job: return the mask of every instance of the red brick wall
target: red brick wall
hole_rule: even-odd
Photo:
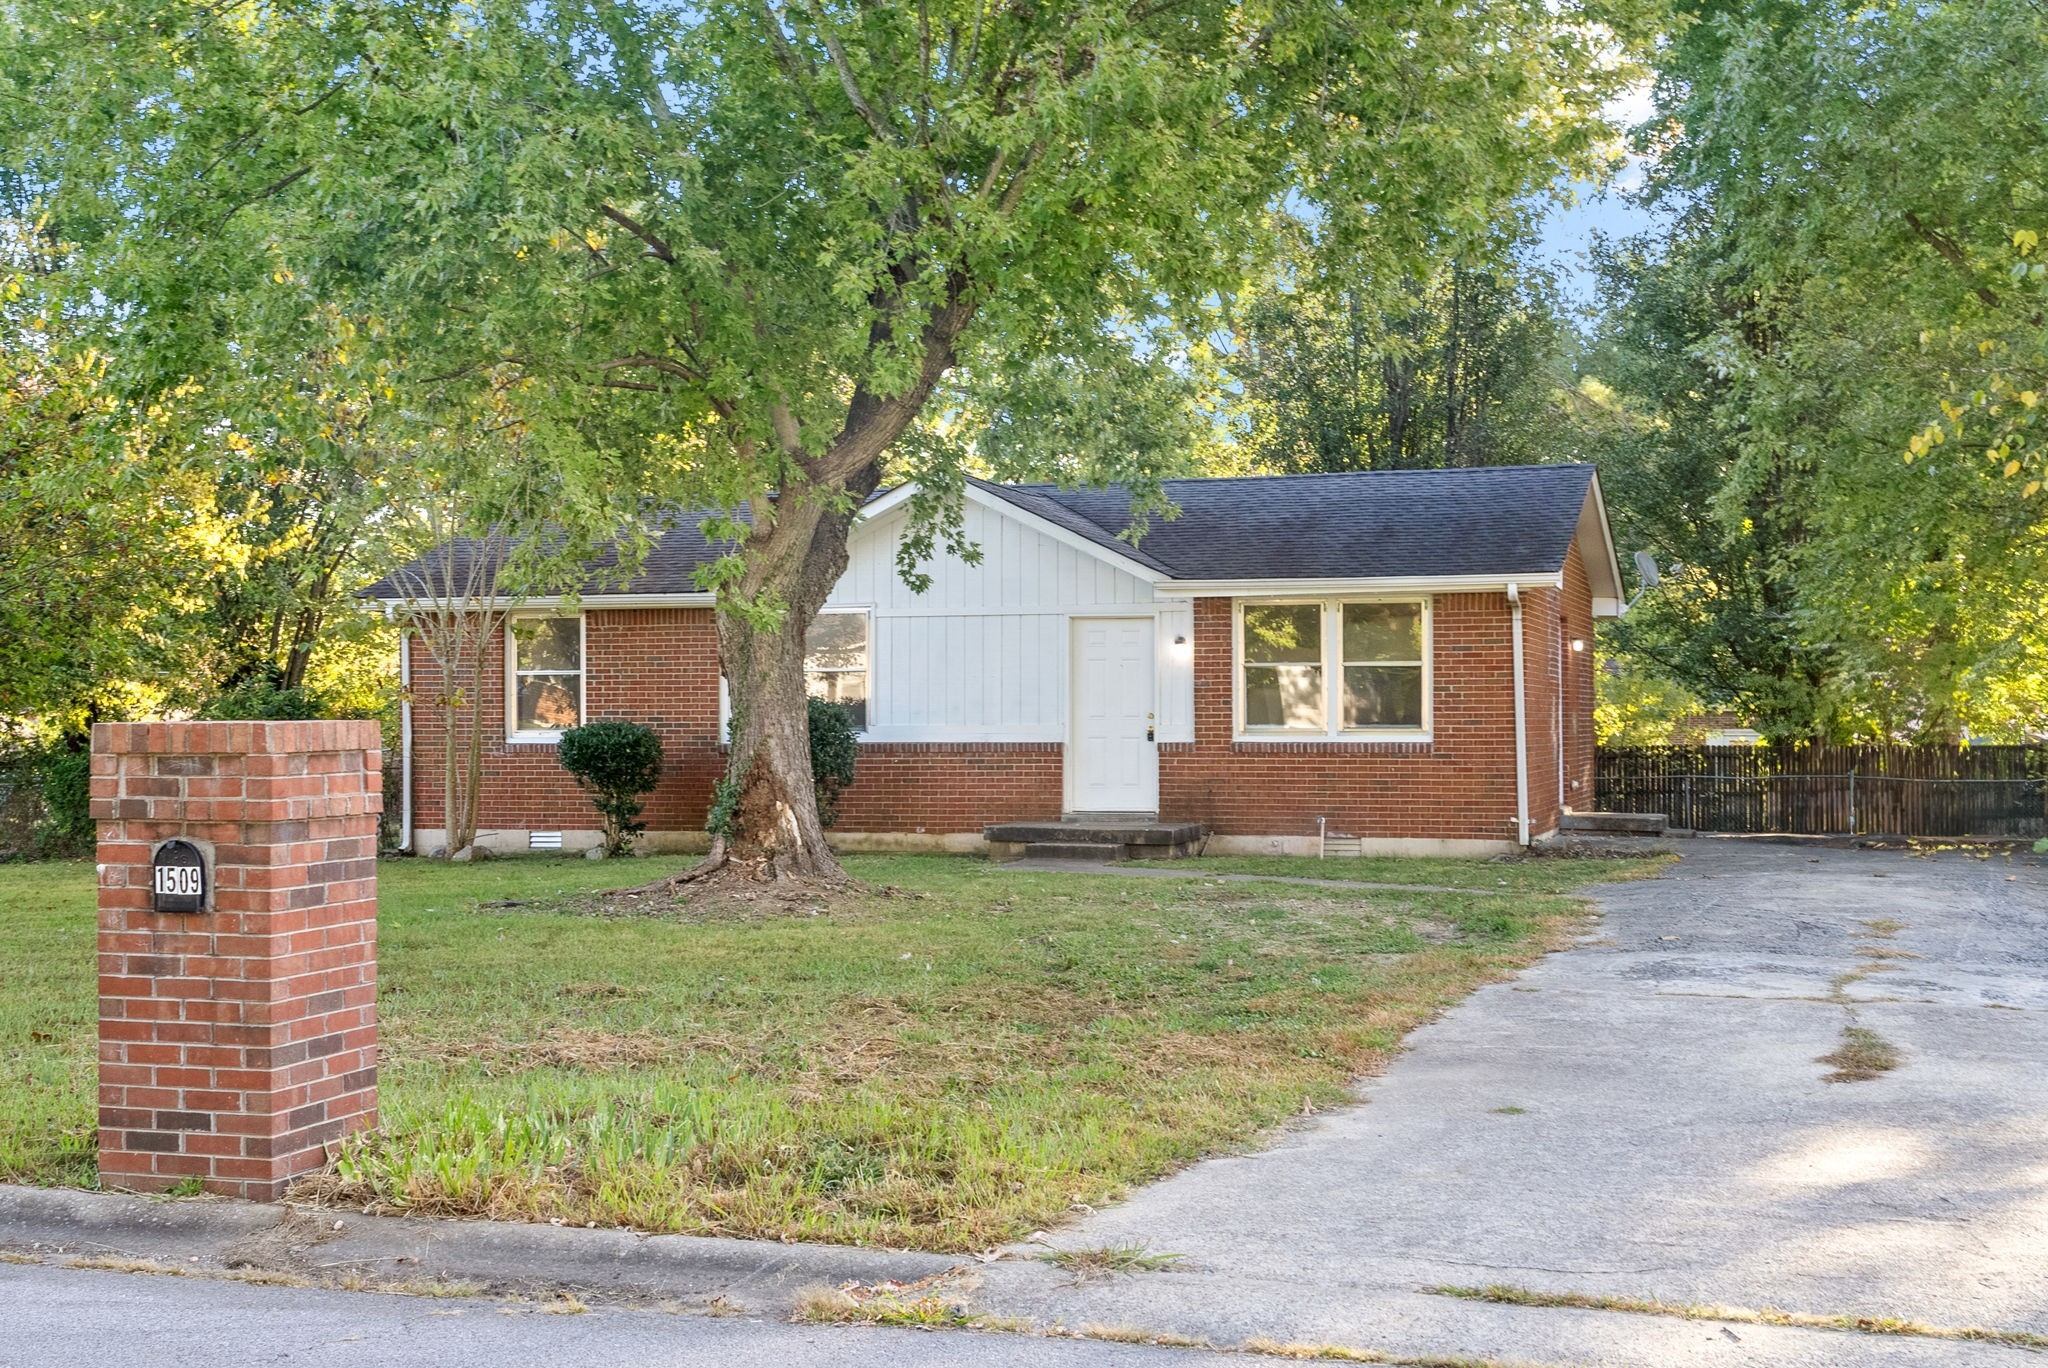
[[[719,746],[717,642],[711,609],[589,610],[585,630],[585,707],[588,720],[628,720],[653,726],[664,744],[664,775],[642,815],[651,832],[702,830],[712,788],[725,766]],[[485,732],[479,830],[594,830],[601,824],[588,798],[560,766],[555,745],[507,742],[502,633],[485,667],[481,698]],[[442,693],[438,673],[424,651],[411,643],[416,828],[445,828],[442,806],[443,716],[433,701]]]
[[[842,795],[835,832],[927,832],[936,834],[974,832],[989,824],[1006,821],[1059,819],[1063,803],[1063,747],[1058,743],[882,743],[862,746],[853,783]]]
[[[1590,581],[1575,543],[1566,562],[1563,602],[1563,633],[1566,644],[1565,694],[1564,698],[1566,803],[1581,813],[1593,809],[1596,740],[1593,719],[1595,700],[1594,650],[1595,632]],[[1572,639],[1584,641],[1585,650],[1577,652],[1568,650]]]
[[[1559,763],[1562,720],[1559,707],[1564,669],[1561,595],[1555,588],[1523,589],[1521,594],[1524,606],[1524,667],[1528,701],[1526,710],[1531,834],[1538,837],[1557,829],[1559,818]]]
[[[351,1130],[376,1124],[376,830],[382,800],[378,727],[366,722],[103,723],[93,729],[92,810],[99,826],[99,1176],[106,1185],[159,1191],[196,1176],[209,1191],[273,1201],[293,1177],[324,1165],[327,1146]],[[157,845],[174,837],[192,841],[210,854],[211,905],[195,914],[153,912],[150,874]]]
[[[1232,742],[1231,600],[1199,598],[1195,613],[1195,742],[1161,745],[1161,813],[1174,819],[1204,821],[1220,834],[1313,836],[1320,815],[1338,830],[1375,838],[1511,839],[1514,835],[1515,781],[1510,614],[1504,593],[1436,595],[1433,608],[1433,737],[1426,743]],[[710,609],[591,610],[586,627],[588,717],[645,721],[661,732],[669,765],[645,815],[652,832],[700,831],[723,756],[718,746],[715,630]],[[879,744],[863,745],[855,784],[842,796],[839,832],[971,833],[994,821],[1058,817],[1063,805],[1062,748],[1056,743]],[[1591,653],[1569,653],[1572,636],[1590,637],[1590,594],[1574,549],[1563,594],[1545,587],[1523,590],[1532,832],[1539,835],[1557,826],[1560,688],[1568,781],[1581,776],[1589,800],[1591,769]],[[557,762],[553,746],[504,742],[503,663],[495,652],[483,687],[487,732],[481,830],[594,830],[596,815]],[[440,730],[431,668],[414,649],[416,826],[439,828]]]
[[[1318,817],[1328,817],[1332,829],[1370,838],[1513,839],[1516,803],[1509,616],[1504,594],[1436,595],[1433,605],[1432,740],[1423,743],[1233,742],[1232,609],[1229,598],[1199,598],[1194,611],[1195,742],[1161,747],[1161,812],[1177,820],[1203,821],[1219,834],[1314,836]]]

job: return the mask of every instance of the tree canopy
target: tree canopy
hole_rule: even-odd
[[[1439,253],[1485,234],[1521,197],[1594,162],[1603,101],[1628,81],[1660,10],[1651,0],[1498,0],[1482,5],[1424,3],[842,3],[685,5],[664,0],[279,0],[266,4],[54,2],[6,10],[9,170],[60,268],[43,282],[56,307],[93,322],[129,396],[233,375],[237,385],[205,389],[235,423],[306,388],[305,357],[321,356],[326,388],[372,394],[409,422],[502,408],[564,526],[625,525],[657,503],[731,510],[711,527],[740,545],[710,576],[720,595],[721,653],[735,697],[736,845],[779,872],[829,872],[804,749],[801,677],[783,622],[807,622],[841,567],[852,510],[892,466],[934,492],[919,512],[939,530],[978,429],[954,421],[1006,382],[1049,408],[1069,416],[1075,474],[1153,481],[1172,454],[1158,443],[1110,440],[1111,414],[1073,404],[1075,371],[1148,390],[1185,376],[1152,337],[1206,338],[1215,302],[1261,268],[1288,219],[1326,252],[1390,278],[1427,278]]]
[[[1623,628],[1620,639],[1717,703],[1739,705],[1774,735],[1950,739],[2038,732],[2048,688],[2048,523],[2038,412],[2048,366],[2037,244],[2048,209],[2039,172],[2048,126],[2048,14],[2026,1],[1713,0],[1688,6],[1692,20],[1660,58],[1657,116],[1645,131],[1653,195],[1672,215],[1667,233],[1618,247],[1605,258],[1608,307],[1587,371],[1614,391],[1604,450],[1626,536],[1661,549],[1684,568]]]

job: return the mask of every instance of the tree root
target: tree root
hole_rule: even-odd
[[[799,873],[783,858],[749,859],[732,856],[724,836],[718,836],[704,860],[688,868],[651,883],[613,891],[604,896],[612,898],[643,897],[652,895],[681,896],[716,896],[720,893],[750,895],[766,890],[794,896],[810,893],[824,895],[856,889],[860,884],[843,874],[825,875]]]
[[[639,886],[612,891],[608,896],[616,897],[637,896],[660,893],[675,893],[690,883],[707,877],[726,867],[728,863],[727,843],[725,836],[715,836],[706,858],[695,865],[659,880]]]

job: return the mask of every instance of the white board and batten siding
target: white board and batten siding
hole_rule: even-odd
[[[926,568],[932,583],[924,594],[915,593],[899,578],[895,556],[908,512],[894,511],[856,529],[851,541],[849,566],[826,604],[827,609],[864,609],[870,613],[870,742],[1062,742],[1068,740],[1073,618],[1140,616],[1154,619],[1158,741],[1192,741],[1193,702],[1192,648],[1187,644],[1192,638],[1191,599],[1158,597],[1149,582],[971,498],[963,510],[968,540],[983,553],[977,565],[940,552]]]

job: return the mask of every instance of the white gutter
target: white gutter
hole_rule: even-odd
[[[1516,765],[1517,817],[1517,844],[1525,848],[1530,844],[1529,778],[1523,633],[1523,609],[1518,584],[1510,582],[1506,589],[1511,615]]]
[[[1195,596],[1280,596],[1329,593],[1444,593],[1502,591],[1523,583],[1554,588],[1562,587],[1562,572],[1543,571],[1524,575],[1456,575],[1419,577],[1273,578],[1217,580],[1159,580],[1154,587],[1161,593]]]
[[[413,823],[413,739],[409,635],[402,635],[400,653],[401,700],[401,791],[399,849],[411,853],[414,844]],[[395,605],[387,602],[386,613],[388,621],[396,621]]]

